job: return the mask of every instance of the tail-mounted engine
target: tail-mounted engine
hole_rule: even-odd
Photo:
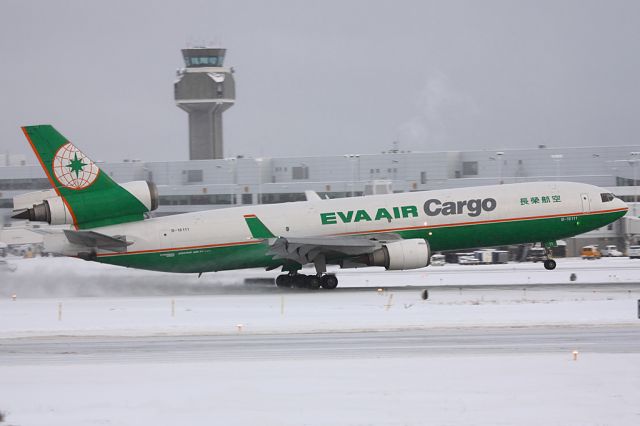
[[[146,181],[134,181],[119,185],[135,198],[132,203],[131,197],[124,199],[116,194],[112,194],[109,189],[87,193],[65,196],[66,202],[61,196],[56,196],[50,191],[41,191],[42,196],[36,201],[33,197],[38,197],[38,193],[23,194],[23,200],[18,197],[14,198],[14,213],[13,218],[34,221],[46,222],[52,225],[74,224],[74,218],[67,205],[73,205],[73,210],[82,209],[84,213],[91,212],[89,216],[92,224],[105,225],[142,219],[145,212],[156,210],[159,203],[158,189],[154,183]]]

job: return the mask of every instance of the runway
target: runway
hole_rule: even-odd
[[[279,272],[258,270],[229,271],[206,274],[200,277],[196,274],[165,274],[124,268],[67,258],[53,258],[19,259],[13,258],[9,261],[15,268],[14,272],[0,271],[0,300],[16,295],[21,298],[109,297],[184,296],[280,294],[310,291],[303,289],[282,289],[275,286],[274,280]],[[635,291],[640,290],[640,261],[623,258],[609,258],[591,262],[578,259],[558,259],[558,267],[552,271],[545,270],[540,264],[528,263],[513,263],[498,265],[460,265],[430,266],[423,269],[404,271],[386,271],[382,268],[346,269],[336,271],[340,283],[335,292],[346,293],[355,291],[364,292],[383,288],[395,291],[429,289],[446,291],[447,287],[458,289],[522,289],[522,286],[539,289],[569,289],[597,287],[612,287]],[[307,275],[315,272],[310,269],[301,271]]]
[[[534,291],[574,291],[617,292],[640,291],[640,282],[628,283],[614,283],[603,283],[549,284],[501,284],[497,285],[483,284],[441,285],[398,285],[380,286],[379,288],[385,291],[418,291],[425,290],[443,292],[458,292],[462,290],[487,291],[508,291],[528,289]],[[269,287],[264,286],[261,291],[265,292],[284,293],[308,292],[311,290],[305,289]],[[367,287],[340,287],[330,291],[343,293],[354,292],[369,292],[377,290],[377,288]],[[241,294],[244,292],[258,291],[258,288],[251,289],[250,286],[239,287],[235,289],[227,289],[227,294]]]
[[[406,331],[314,333],[303,334],[158,336],[136,337],[66,337],[5,339],[0,346],[0,363],[4,365],[45,364],[117,363],[122,362],[180,362],[237,360],[281,360],[424,357],[453,354],[530,354],[579,350],[588,353],[640,353],[640,326],[621,326],[557,327],[492,327],[410,330]]]

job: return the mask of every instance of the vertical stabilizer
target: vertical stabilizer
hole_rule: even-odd
[[[83,153],[50,125],[24,126],[22,129],[51,184],[71,216],[76,228],[88,228],[108,225],[143,219],[144,213],[150,210],[140,200],[114,181],[106,174],[101,172],[100,168]],[[105,203],[111,204],[111,209],[105,209]],[[112,209],[117,209],[118,214],[113,214]]]

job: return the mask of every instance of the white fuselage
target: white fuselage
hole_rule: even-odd
[[[565,182],[535,182],[526,183],[382,195],[266,205],[251,205],[168,216],[99,228],[94,231],[109,235],[123,235],[131,244],[127,249],[132,252],[250,241],[253,237],[243,217],[247,214],[255,214],[276,236],[297,237],[382,233],[415,227],[434,227],[429,232],[437,232],[440,225],[470,224],[504,220],[579,214],[624,208],[625,204],[617,199],[607,203],[602,202],[600,194],[607,191],[591,185]],[[400,210],[404,205],[417,207],[417,216],[412,211],[403,215]],[[78,249],[70,246],[65,251],[71,254]],[[388,214],[378,212],[382,207]],[[485,202],[483,210],[482,200],[495,200]]]

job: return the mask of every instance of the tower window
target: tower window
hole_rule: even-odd
[[[190,57],[188,65],[191,66],[222,66],[223,57],[211,56],[202,56],[200,57]]]

